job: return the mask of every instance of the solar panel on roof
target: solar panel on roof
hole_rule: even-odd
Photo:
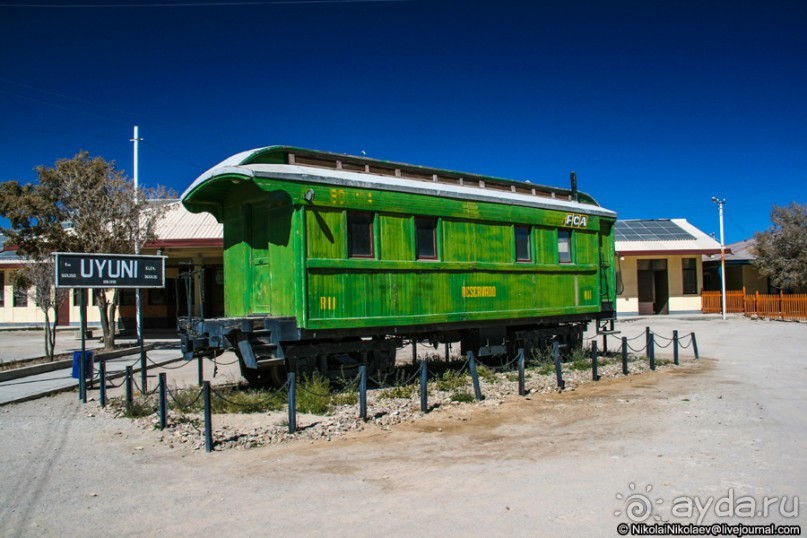
[[[615,229],[615,239],[618,241],[647,241],[692,240],[696,239],[695,237],[672,221],[617,221]]]

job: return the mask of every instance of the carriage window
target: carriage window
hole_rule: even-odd
[[[374,256],[373,242],[373,214],[369,213],[348,213],[347,217],[348,231],[348,257],[371,258]]]
[[[416,258],[419,259],[433,260],[437,259],[436,232],[437,222],[435,218],[421,217],[415,217],[415,226],[416,232],[415,236],[416,246]]]
[[[527,226],[515,226],[514,228],[516,252],[516,261],[521,262],[528,262],[532,261],[530,242],[530,228]]]
[[[558,230],[558,243],[559,263],[572,263],[571,242],[571,231],[567,230]]]

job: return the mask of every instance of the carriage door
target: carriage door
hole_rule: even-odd
[[[615,257],[614,244],[612,232],[613,223],[608,221],[601,221],[599,237],[600,290],[600,300],[602,311],[611,312],[615,311],[615,300],[616,296],[615,292],[616,278],[614,264]]]
[[[657,259],[655,260],[637,260],[637,271],[639,315],[669,314],[669,290],[667,264],[667,259]]]

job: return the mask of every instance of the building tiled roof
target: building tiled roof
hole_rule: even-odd
[[[740,265],[749,263],[756,258],[755,243],[753,238],[748,239],[727,245],[726,246],[726,254],[725,258],[727,263],[732,263]],[[702,261],[706,262],[715,261],[715,257],[708,256],[704,256]],[[719,261],[719,257],[717,257],[717,261]]]
[[[157,247],[164,245],[181,243],[196,244],[204,243],[214,245],[223,243],[223,226],[210,214],[205,212],[201,213],[192,213],[185,209],[180,202],[176,201],[169,204],[168,210],[158,224],[156,231],[158,239],[148,246]]]
[[[631,220],[617,221],[615,232],[617,253],[633,255],[694,254],[701,254],[705,255],[720,253],[720,244],[713,238],[707,235],[683,219],[659,219],[655,220]]]

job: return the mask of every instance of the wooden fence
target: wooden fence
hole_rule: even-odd
[[[758,292],[754,294],[747,294],[745,289],[726,292],[726,313],[742,313],[749,317],[756,316],[764,318],[803,321],[807,321],[807,294],[762,294]],[[702,291],[702,313],[722,313],[721,291]]]

